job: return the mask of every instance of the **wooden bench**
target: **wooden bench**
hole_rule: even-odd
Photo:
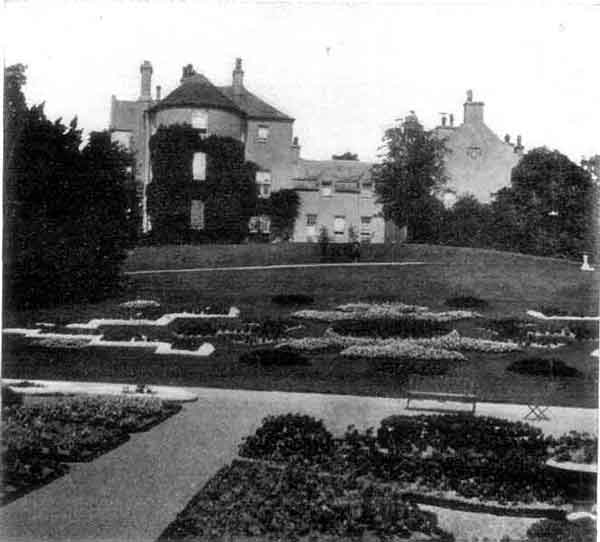
[[[407,390],[407,404],[406,406],[407,410],[423,410],[421,409],[410,408],[410,404],[411,400],[431,400],[443,402],[455,402],[472,403],[472,408],[471,413],[474,414],[476,409],[477,396],[473,394],[450,393],[442,392],[434,392],[415,390]]]

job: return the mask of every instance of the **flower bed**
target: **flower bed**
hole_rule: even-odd
[[[340,355],[351,358],[387,358],[411,360],[461,361],[465,361],[466,357],[459,352],[441,348],[429,347],[420,345],[413,341],[407,340],[387,340],[376,343],[370,344],[358,344],[350,346],[341,351]]]
[[[270,432],[268,446],[261,445],[264,439],[247,438],[240,450],[242,456],[302,465],[334,474],[362,477],[378,483],[390,483],[404,491],[430,501],[459,503],[482,511],[487,507],[499,511],[505,510],[507,514],[534,514],[565,515],[567,493],[560,475],[545,467],[545,462],[560,446],[573,447],[572,441],[544,436],[540,430],[523,423],[491,418],[458,414],[441,416],[393,416],[382,421],[376,435],[370,430],[362,434],[351,426],[343,438],[334,439],[334,452],[318,454],[303,454],[297,442],[306,442],[298,432],[294,432],[293,446],[288,447],[285,432]]]
[[[580,377],[583,375],[577,369],[568,365],[561,360],[552,358],[552,359],[534,357],[518,360],[512,363],[507,367],[507,371],[515,372],[519,374],[535,376],[558,377]]]
[[[335,310],[303,310],[294,312],[291,316],[298,318],[329,322],[349,320],[372,320],[409,318],[434,322],[449,322],[464,319],[479,317],[479,314],[471,311],[463,310],[436,312],[428,311],[426,307],[396,303],[352,303],[338,306]]]
[[[348,320],[337,321],[332,324],[332,329],[337,333],[344,335],[378,337],[382,338],[395,337],[429,337],[450,332],[447,323],[431,321],[407,317],[406,318],[396,319]]]
[[[589,518],[583,518],[576,521],[563,521],[547,519],[533,524],[527,531],[527,542],[597,542],[597,531],[596,522]]]
[[[554,461],[561,462],[569,462],[594,465],[598,463],[598,439],[586,433],[581,433],[573,431],[559,438],[549,446],[548,451]]]
[[[53,399],[31,404],[2,406],[2,452],[3,474],[0,502],[5,503],[63,474],[68,470],[64,462],[89,461],[127,441],[129,433],[146,430],[182,409],[180,405],[152,399],[100,397],[76,397]]]
[[[368,533],[391,537],[395,540],[417,539],[434,541],[453,540],[452,536],[438,528],[436,516],[420,510],[392,489],[360,484],[355,480],[334,476],[322,476],[299,467],[290,466],[283,469],[259,463],[250,464],[242,461],[234,461],[231,465],[221,469],[189,503],[158,539],[163,542],[176,540],[205,539],[212,537],[245,536],[258,540],[297,540],[301,537],[312,540],[342,541],[361,538]]]

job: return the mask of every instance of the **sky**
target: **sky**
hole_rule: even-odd
[[[111,94],[121,99],[137,99],[140,91],[139,65],[146,59],[154,64],[153,85],[162,85],[164,96],[178,85],[182,66],[189,63],[219,86],[229,84],[236,56],[243,59],[245,87],[295,118],[295,135],[299,136],[303,158],[328,159],[333,153],[356,152],[362,160],[377,160],[384,130],[413,109],[428,129],[440,123],[440,112],[452,113],[460,124],[466,90],[472,88],[475,100],[485,102],[485,121],[500,137],[521,135],[526,149],[544,145],[567,154],[574,161],[600,152],[600,2],[530,2],[424,1],[420,2],[362,1],[157,1],[27,1],[5,0],[2,39],[5,66],[18,62],[28,65],[25,91],[29,104],[45,101],[48,117],[69,120],[76,115],[85,131],[108,128]]]

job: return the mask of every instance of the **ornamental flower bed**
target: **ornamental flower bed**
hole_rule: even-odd
[[[551,444],[548,448],[548,453],[554,461],[561,462],[570,462],[582,464],[596,464],[598,460],[598,439],[587,433],[580,433],[572,430],[570,433],[562,436]]]
[[[159,537],[159,541],[226,539],[233,536],[249,537],[253,540],[323,540],[340,542],[344,540],[361,540],[364,534],[371,534],[374,539],[414,540],[451,541],[454,537],[438,528],[435,514],[423,512],[392,489],[360,484],[355,480],[337,476],[324,476],[292,465],[283,468],[257,463],[236,461],[220,470],[192,500]]]
[[[323,453],[303,453],[315,439],[314,431],[303,437],[300,425],[295,425],[291,446],[285,432],[269,431],[268,446],[265,438],[248,437],[240,449],[241,456],[299,465],[315,471],[361,478],[376,483],[390,484],[419,500],[434,499],[444,502],[458,502],[482,511],[491,508],[510,514],[561,514],[568,509],[566,502],[568,495],[559,473],[547,468],[545,463],[553,454],[579,450],[582,442],[587,443],[588,458],[597,456],[597,440],[572,434],[558,439],[544,436],[540,430],[526,424],[493,418],[458,414],[430,416],[393,416],[383,420],[376,434],[372,430],[362,433],[351,427],[342,438],[333,440],[334,450],[328,453],[330,442],[328,434],[319,433],[318,442],[324,445]],[[268,421],[272,428],[278,423],[276,418]]]
[[[350,346],[341,351],[340,355],[351,358],[388,358],[414,360],[461,361],[465,361],[467,358],[459,352],[440,348],[422,346],[413,341],[405,340],[386,340],[378,343],[357,345]]]
[[[48,399],[34,403],[2,407],[2,454],[3,473],[0,502],[5,503],[67,472],[66,462],[89,461],[125,442],[131,433],[146,430],[182,409],[180,405],[148,398],[114,397],[75,397]]]
[[[353,303],[338,306],[336,310],[302,310],[292,313],[292,317],[320,321],[330,322],[350,320],[395,319],[409,318],[434,322],[448,322],[482,316],[475,312],[464,310],[437,312],[428,311],[426,307],[396,303],[371,304],[365,303]]]

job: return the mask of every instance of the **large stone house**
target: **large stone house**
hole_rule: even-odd
[[[300,147],[293,133],[294,119],[275,108],[245,88],[241,59],[237,59],[232,76],[232,85],[216,86],[203,75],[195,72],[191,65],[184,67],[179,86],[165,97],[161,99],[161,87],[157,85],[155,97],[151,94],[153,67],[147,60],[141,66],[141,91],[138,100],[122,100],[112,97],[109,129],[114,139],[133,151],[136,156],[134,174],[139,199],[141,203],[142,228],[146,233],[151,227],[146,206],[146,191],[152,175],[149,152],[149,140],[158,127],[186,123],[206,134],[234,137],[244,143],[245,159],[259,165],[256,180],[259,197],[268,197],[273,190],[294,189],[300,193],[301,206],[293,237],[293,241],[316,241],[320,230],[324,226],[335,240],[348,240],[351,228],[365,241],[384,242],[384,229],[380,206],[374,204],[373,189],[369,174],[371,164],[359,162],[333,161],[311,161],[300,158]],[[192,200],[190,210],[190,228],[203,229],[203,202]],[[196,154],[192,164],[194,179],[202,180],[207,162],[201,152]],[[268,221],[251,221],[251,228],[269,229]]]
[[[480,202],[489,203],[493,194],[505,186],[509,186],[511,173],[523,154],[522,136],[517,136],[516,143],[512,144],[508,135],[502,141],[484,122],[484,103],[473,101],[473,92],[469,90],[464,104],[463,123],[458,126],[454,126],[454,116],[442,114],[442,124],[435,129],[439,136],[445,138],[449,152],[446,157],[446,172],[449,178],[447,189],[444,199],[447,204],[451,205],[457,197],[468,193],[474,195]]]
[[[266,197],[279,189],[294,189],[299,193],[301,205],[292,240],[297,242],[316,241],[323,226],[333,241],[349,241],[352,232],[364,242],[402,241],[402,232],[383,220],[381,204],[377,204],[370,172],[372,163],[340,160],[322,161],[301,159],[298,138],[293,135],[294,120],[248,90],[245,85],[241,59],[236,59],[231,85],[217,86],[190,65],[184,67],[179,86],[162,99],[160,86],[156,86],[156,94],[152,96],[152,65],[146,60],[141,66],[141,92],[137,100],[122,100],[112,97],[109,128],[114,138],[135,153],[134,177],[142,216],[142,229],[145,233],[151,229],[146,202],[146,193],[152,174],[149,152],[149,139],[159,126],[187,123],[202,133],[233,137],[244,143],[245,159],[259,165],[256,180],[259,196]],[[442,124],[435,129],[437,134],[445,139],[449,151],[446,162],[449,185],[443,199],[450,206],[460,194],[470,193],[483,202],[489,202],[493,193],[510,183],[510,173],[524,152],[520,137],[514,145],[507,135],[503,141],[484,123],[484,103],[473,101],[472,92],[468,90],[462,125],[455,126],[453,115],[442,117]],[[204,202],[192,199],[189,212],[190,228],[204,229]],[[206,157],[201,153],[195,153],[191,166],[195,180],[204,180]],[[268,233],[270,221],[255,216],[250,225],[250,231]]]

